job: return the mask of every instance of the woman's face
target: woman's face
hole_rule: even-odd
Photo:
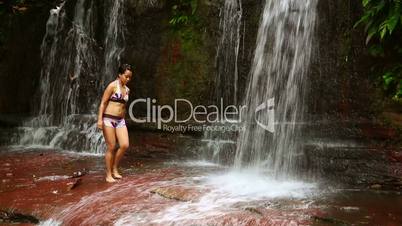
[[[125,85],[131,80],[132,76],[132,72],[130,70],[126,70],[123,74],[119,74],[119,77],[123,85]]]

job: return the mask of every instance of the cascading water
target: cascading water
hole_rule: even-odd
[[[296,165],[295,159],[302,153],[301,147],[298,142],[300,138],[300,126],[303,120],[304,104],[304,95],[307,83],[306,77],[309,67],[312,48],[316,14],[316,0],[267,0],[264,9],[257,36],[257,42],[250,76],[244,102],[247,107],[242,122],[245,127],[245,131],[240,133],[237,140],[237,147],[235,161],[235,168],[250,167],[260,169],[268,169],[273,170],[275,176],[290,175],[294,172]],[[275,120],[273,133],[265,130],[271,126],[273,119],[269,119],[274,106]]]
[[[123,28],[124,18],[122,7],[124,2],[122,0],[105,3],[108,17],[105,21],[106,27],[104,41],[95,39],[96,29],[100,20],[97,17],[99,8],[96,1],[90,0],[80,0],[75,3],[73,17],[69,19],[66,6],[70,2],[63,2],[55,9],[51,10],[41,48],[41,55],[43,62],[41,73],[40,86],[38,91],[40,98],[40,105],[35,107],[35,118],[24,124],[18,143],[19,145],[48,147],[95,153],[103,153],[104,145],[101,132],[96,128],[96,115],[101,95],[106,83],[112,80],[119,60],[123,50],[124,32]],[[98,43],[104,43],[104,51]],[[98,69],[99,65],[106,65],[102,68]],[[105,58],[98,57],[103,54]],[[107,7],[109,3],[112,7]]]
[[[88,111],[85,108],[86,104],[80,104],[77,100],[83,97],[83,92],[92,93],[92,95],[86,94],[93,97],[96,91],[88,89],[83,91],[81,87],[83,85],[82,78],[83,74],[93,77],[95,72],[90,69],[89,65],[96,65],[97,59],[95,59],[97,47],[93,32],[94,28],[94,19],[92,13],[94,6],[92,1],[87,9],[84,4],[85,0],[81,0],[76,3],[74,13],[74,17],[71,23],[67,18],[64,9],[64,3],[60,8],[60,13],[50,17],[49,21],[53,24],[53,20],[57,20],[60,25],[55,27],[55,30],[48,26],[47,32],[43,40],[41,48],[41,55],[44,65],[41,72],[41,84],[40,89],[41,99],[38,113],[40,116],[45,115],[47,118],[45,125],[59,124],[65,120],[69,115],[82,113]],[[69,23],[73,26],[66,32],[64,31]]]
[[[216,104],[222,102],[226,105],[236,105],[238,101],[238,56],[241,36],[240,31],[242,15],[242,8],[240,0],[225,0],[224,5],[220,12],[220,26],[221,36],[218,44],[218,48],[216,58],[217,74],[215,82],[214,96]],[[228,159],[226,158],[222,159],[222,150],[224,155],[233,155],[231,152],[235,143],[234,140],[233,133],[219,133],[208,131],[203,135],[207,144],[206,153],[204,150],[203,157],[205,159],[209,159],[217,163],[222,163]],[[220,122],[224,124],[226,122]]]
[[[124,13],[123,8],[124,0],[112,0],[112,6],[108,14],[107,20],[109,21],[106,31],[107,37],[106,35],[104,46],[105,44],[104,63],[104,75],[102,78],[100,85],[100,92],[102,92],[107,82],[112,80],[116,73],[116,69],[120,61],[120,57],[124,50],[124,45],[125,39],[124,35],[125,29],[124,31],[125,26]]]
[[[240,42],[240,31],[242,15],[242,8],[240,0],[226,0],[220,14],[220,23],[221,37],[219,41],[216,59],[217,68],[217,72],[215,92],[215,98],[218,103],[222,97],[224,103],[236,105],[238,97],[238,57]]]

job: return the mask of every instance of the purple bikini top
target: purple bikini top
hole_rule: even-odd
[[[121,85],[120,80],[116,80],[116,86],[112,95],[109,100],[111,101],[123,103],[127,103],[129,96],[129,88],[126,86],[125,85],[126,92],[124,96],[123,95],[121,89]]]

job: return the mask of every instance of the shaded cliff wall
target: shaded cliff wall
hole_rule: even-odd
[[[219,26],[219,11],[224,2],[223,0],[200,0],[197,13],[200,22],[196,25],[174,31],[169,24],[172,2],[163,0],[147,1],[128,0],[126,8],[127,22],[127,37],[123,61],[133,64],[136,76],[129,86],[132,91],[130,98],[150,97],[158,99],[158,104],[172,104],[175,98],[187,98],[195,104],[207,104],[213,101],[212,94],[216,72],[215,59],[218,40],[220,35]],[[371,118],[382,110],[382,97],[370,78],[370,70],[371,59],[367,57],[363,29],[352,29],[361,12],[361,2],[357,0],[348,1],[336,0],[319,0],[315,48],[311,72],[309,76],[310,84],[307,88],[309,93],[308,114],[312,116],[312,120],[334,118],[338,119]],[[40,56],[40,45],[45,32],[45,27],[51,6],[56,4],[50,1],[38,1],[29,5],[28,9],[23,13],[12,14],[8,16],[2,15],[0,25],[6,36],[0,50],[0,113],[15,113],[26,114],[31,112],[32,97],[37,89],[41,63]],[[254,51],[256,34],[264,1],[242,0],[243,15],[239,56],[239,93],[243,93],[249,72]],[[139,107],[137,111],[144,113],[144,108]]]
[[[147,97],[156,98],[159,104],[173,104],[174,98],[184,98],[190,100],[194,106],[200,104],[207,105],[212,103],[217,99],[213,96],[215,85],[216,69],[216,54],[218,42],[221,32],[219,28],[220,10],[224,4],[224,0],[208,1],[204,0],[199,2],[196,14],[198,21],[190,26],[185,26],[174,29],[169,25],[172,3],[161,1],[148,8],[132,2],[127,12],[129,33],[125,54],[125,59],[134,64],[137,76],[131,85],[134,91],[134,98],[142,98]],[[243,16],[241,34],[240,55],[238,60],[239,70],[239,91],[243,94],[253,55],[256,36],[263,1],[248,1],[243,1]],[[136,109],[141,113],[145,113],[145,105]]]
[[[131,99],[148,97],[157,99],[159,104],[173,104],[174,98],[184,98],[189,100],[195,105],[202,104],[206,105],[215,100],[212,96],[216,72],[215,60],[218,41],[220,36],[219,23],[220,10],[225,0],[216,0],[212,1],[200,0],[196,13],[198,23],[180,27],[176,30],[168,23],[171,18],[173,2],[161,0],[149,1],[140,1],[128,0],[125,7],[126,21],[126,43],[122,61],[130,63],[134,66],[134,80],[128,85],[132,91],[129,95]],[[40,1],[34,4],[26,4],[28,9],[22,13],[3,15],[4,20],[0,23],[7,37],[2,45],[0,67],[1,84],[0,95],[0,113],[6,113],[27,114],[32,113],[32,107],[39,99],[34,97],[38,90],[41,65],[47,63],[40,60],[40,46],[43,38],[50,9],[55,6],[57,2]],[[244,1],[243,8],[242,42],[240,48],[239,66],[240,90],[244,89],[244,85],[248,75],[250,64],[254,50],[255,41],[262,1]],[[96,29],[96,39],[99,49],[97,58],[102,59],[103,34],[102,21],[103,3],[96,7],[99,13],[97,21],[99,25]],[[83,78],[85,87],[90,89],[94,76],[101,73],[101,67],[93,65],[90,70],[88,78]],[[73,18],[74,2],[67,2],[66,6],[68,18]],[[145,113],[145,105],[134,109],[140,113]],[[62,74],[54,76],[66,76],[69,72]]]
[[[214,48],[213,44],[216,37],[207,33],[219,20],[217,15],[211,16],[215,21],[212,22],[205,20],[218,9],[213,5],[200,4],[196,15],[201,19],[197,26],[182,27],[177,30],[173,30],[169,23],[172,4],[166,2],[160,1],[148,6],[148,7],[133,3],[129,5],[127,12],[127,20],[128,34],[126,44],[126,49],[124,59],[134,65],[136,75],[132,84],[128,85],[132,87],[134,97],[131,98],[143,98],[148,97],[157,99],[157,104],[173,104],[174,98],[185,98],[199,104],[204,101],[209,93],[211,79],[214,72]],[[136,108],[136,110],[144,113],[146,109]]]
[[[343,138],[350,139],[363,138],[370,142],[397,143],[402,140],[401,126],[402,114],[401,106],[390,104],[390,99],[383,96],[382,87],[378,82],[378,75],[374,72],[372,67],[379,60],[373,58],[369,55],[365,41],[366,35],[362,26],[353,29],[354,24],[358,21],[362,14],[362,4],[360,0],[343,1],[339,0],[318,0],[318,15],[316,27],[316,42],[309,78],[309,85],[306,89],[308,94],[307,118],[308,122],[306,136],[311,137],[323,137],[332,139]]]
[[[341,0],[319,0],[316,36],[316,45],[310,80],[309,94],[309,110],[316,118],[323,119],[333,118],[342,119],[349,119],[362,117],[367,118],[371,118],[382,109],[381,101],[382,99],[380,92],[375,86],[370,73],[370,67],[372,60],[367,54],[367,50],[365,44],[365,35],[362,28],[353,28],[356,21],[360,18],[362,10],[360,0],[343,1]]]
[[[40,47],[46,28],[46,24],[52,4],[47,1],[39,1],[28,5],[28,9],[24,11],[17,10],[13,12],[8,8],[0,16],[0,30],[1,34],[0,49],[0,113],[17,113],[28,114],[31,110],[30,103],[37,87],[40,74],[41,63],[40,56]]]

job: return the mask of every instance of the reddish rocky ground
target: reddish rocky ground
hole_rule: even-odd
[[[109,184],[104,182],[103,157],[82,155],[51,150],[5,150],[0,151],[0,173],[1,177],[0,190],[0,223],[9,224],[18,222],[22,225],[29,225],[35,223],[26,216],[31,215],[46,225],[62,225],[165,225],[175,223],[179,225],[335,225],[350,223],[356,224],[402,225],[402,195],[396,192],[348,191],[334,192],[312,199],[275,199],[233,203],[227,206],[223,205],[209,212],[198,213],[194,205],[202,202],[204,196],[210,192],[209,188],[187,180],[186,178],[195,177],[217,170],[200,167],[185,167],[179,164],[166,164],[161,160],[150,159],[146,160],[138,160],[128,153],[122,161],[122,173],[125,177],[117,183]]]

